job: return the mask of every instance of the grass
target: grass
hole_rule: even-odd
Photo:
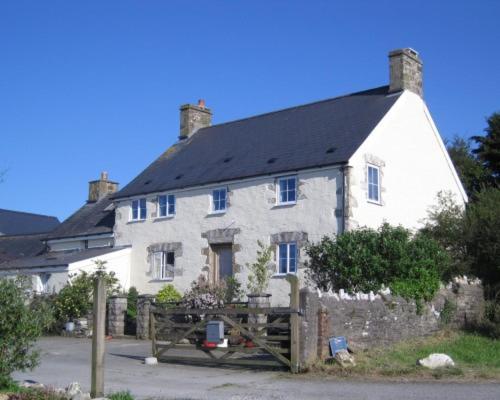
[[[128,391],[121,391],[113,393],[112,393],[108,395],[107,396],[108,399],[113,400],[134,400],[134,398],[132,394]]]
[[[423,339],[410,340],[384,349],[375,349],[357,353],[354,355],[357,365],[349,369],[343,369],[335,361],[312,365],[310,372],[346,377],[355,377],[429,379],[471,380],[473,379],[500,380],[500,341],[469,333],[444,331],[435,336]],[[416,365],[417,360],[426,357],[432,353],[446,353],[455,361],[455,367],[432,370]]]

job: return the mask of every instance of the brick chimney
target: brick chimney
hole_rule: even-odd
[[[180,107],[180,132],[179,139],[185,139],[190,137],[200,129],[211,125],[212,114],[210,109],[206,108],[204,100],[199,100],[197,105],[186,104]]]
[[[419,95],[421,97],[423,97],[423,90],[422,75],[423,65],[418,53],[414,50],[410,48],[405,48],[403,49],[394,50],[389,53],[390,75],[390,92],[393,92],[403,90],[408,90]]]
[[[91,181],[89,183],[89,191],[88,202],[94,202],[98,201],[104,197],[109,194],[114,193],[118,190],[118,182],[113,182],[108,180],[108,172],[101,172],[100,178],[99,180]]]

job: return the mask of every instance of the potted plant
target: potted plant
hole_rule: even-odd
[[[247,287],[249,291],[248,295],[249,299],[249,303],[252,302],[250,299],[255,298],[263,297],[267,299],[272,295],[266,293],[272,273],[269,268],[269,265],[272,259],[272,246],[265,246],[262,242],[258,241],[259,250],[257,250],[257,256],[256,261],[252,264],[246,264],[250,271],[248,278],[248,282]]]
[[[271,294],[267,293],[266,294],[272,273],[269,268],[269,265],[272,259],[272,246],[265,246],[262,242],[258,241],[257,243],[259,247],[256,260],[253,264],[246,264],[250,271],[248,278],[248,282],[247,287],[249,291],[248,298],[248,306],[251,308],[265,308],[270,307],[270,300]],[[248,319],[248,323],[267,323],[267,316],[264,314],[249,314]]]

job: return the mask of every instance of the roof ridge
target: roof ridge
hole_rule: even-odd
[[[347,97],[358,95],[365,93],[374,92],[381,89],[390,87],[388,85],[382,85],[374,88],[346,94],[337,96],[330,98],[319,100],[297,105],[284,108],[272,111],[241,118],[212,125],[204,128],[200,128],[197,132],[204,130],[208,130],[211,128],[218,127],[224,125],[235,123],[247,120],[261,117],[295,109],[311,106],[317,104],[323,103]]]
[[[12,210],[0,208],[0,211],[5,211],[13,213],[21,214],[30,215],[48,218],[53,218],[58,219],[58,217],[51,215],[41,214],[23,211]]]

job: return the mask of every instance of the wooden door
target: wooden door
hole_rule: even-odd
[[[224,279],[233,275],[233,261],[232,244],[222,245],[212,246],[213,254],[213,278],[216,283]]]

